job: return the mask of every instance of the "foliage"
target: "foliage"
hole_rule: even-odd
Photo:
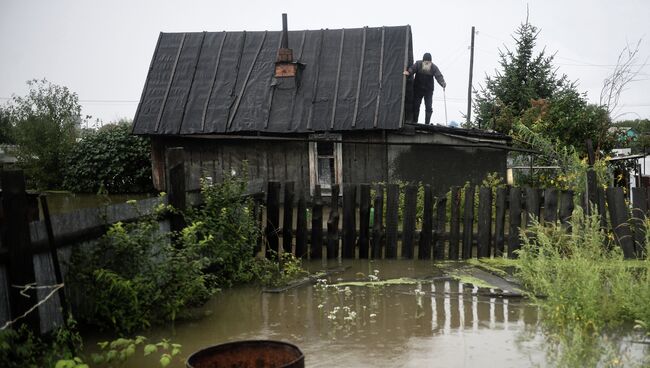
[[[524,244],[519,252],[518,274],[530,291],[530,297],[541,307],[544,314],[543,322],[550,342],[561,353],[558,359],[561,366],[596,366],[601,359],[606,345],[604,336],[623,324],[637,320],[647,324],[650,319],[650,259],[635,262],[624,260],[619,247],[609,247],[609,236],[601,229],[598,215],[586,216],[579,206],[573,213],[570,233],[560,225],[545,226],[537,224],[520,233]]]
[[[535,55],[534,50],[539,32],[537,28],[526,20],[515,32],[516,49],[512,51],[506,47],[505,51],[499,51],[501,71],[497,71],[494,77],[486,76],[485,87],[476,92],[475,107],[476,124],[483,128],[488,128],[507,133],[511,128],[515,117],[519,116],[530,107],[530,100],[545,99],[552,97],[559,90],[572,87],[565,76],[557,76],[553,64],[553,55],[547,56],[544,50]]]
[[[14,142],[12,127],[9,116],[9,113],[0,106],[0,144],[13,144]]]
[[[275,251],[270,251],[272,258],[256,258],[252,264],[253,279],[266,287],[280,287],[288,285],[292,282],[308,275],[308,272],[303,269],[301,265],[301,260],[290,253],[281,253],[279,256]]]
[[[17,145],[16,155],[20,166],[25,169],[28,176],[37,187],[49,189],[60,188],[63,182],[63,170],[65,157],[71,150],[77,137],[79,128],[83,120],[78,96],[65,87],[50,83],[46,80],[32,80],[27,82],[30,91],[23,97],[14,96],[8,106],[9,117],[15,141]]]
[[[508,49],[500,52],[500,70],[492,77],[487,75],[484,87],[476,93],[475,115],[476,119],[473,125],[513,135],[520,140],[516,125],[521,124],[552,142],[562,145],[571,146],[583,158],[586,154],[585,139],[591,139],[597,156],[602,152],[606,153],[614,147],[615,141],[614,136],[608,130],[611,124],[610,115],[605,107],[588,103],[585,95],[577,91],[575,83],[569,82],[566,75],[558,76],[553,65],[553,55],[547,56],[544,49],[535,55],[536,40],[539,34],[538,28],[525,21],[515,32],[516,49],[512,52]],[[541,157],[548,153],[542,150]]]
[[[63,188],[76,192],[89,192],[96,193],[102,188],[111,193],[139,193],[152,191],[150,152],[150,145],[148,140],[131,134],[131,121],[122,121],[115,124],[106,125],[95,131],[87,132],[75,146],[67,157],[63,184]]]
[[[82,349],[81,338],[76,330],[74,320],[69,320],[69,329],[60,328],[51,333],[51,337],[46,340],[34,335],[24,324],[18,329],[8,328],[0,331],[0,366],[8,368],[19,367],[53,367],[58,360],[63,360],[74,359],[74,354],[70,349],[70,343],[74,344],[76,350]]]
[[[558,166],[558,170],[540,170],[536,173],[535,180],[531,177],[521,177],[517,178],[518,184],[527,184],[532,186],[547,187],[554,187],[566,190],[572,190],[577,194],[575,198],[580,198],[584,192],[586,187],[586,178],[589,167],[586,158],[581,158],[572,146],[567,146],[551,140],[542,134],[534,131],[523,124],[515,123],[514,129],[523,141],[527,142],[531,147],[546,154],[538,156],[537,160],[537,164],[541,165]],[[597,159],[592,167],[596,173],[597,183],[602,186],[606,186],[610,181],[610,173],[608,169],[606,160],[602,159]]]
[[[209,260],[205,270],[214,275],[219,285],[229,286],[235,283],[248,282],[252,280],[254,275],[252,271],[254,250],[259,234],[259,230],[253,214],[253,206],[252,199],[244,195],[246,191],[246,179],[237,177],[225,177],[221,183],[212,184],[205,180],[201,180],[201,190],[205,205],[197,209],[190,209],[186,215],[187,227],[181,231],[181,240],[183,247]]]
[[[164,368],[171,364],[172,360],[180,354],[181,348],[180,344],[171,343],[165,339],[157,343],[145,344],[146,337],[138,336],[132,339],[124,338],[119,338],[112,341],[99,342],[98,345],[101,350],[100,353],[92,353],[91,358],[95,366],[106,366],[111,367],[115,363],[120,365],[134,356],[138,347],[143,347],[143,356],[148,356],[154,353],[161,353],[159,360],[160,367]],[[55,368],[79,368],[88,367],[79,356],[72,359],[61,360],[57,362]]]
[[[120,332],[132,332],[149,326],[153,323],[169,320],[174,320],[180,311],[187,307],[202,303],[214,292],[212,277],[202,272],[208,261],[190,248],[178,248],[171,245],[168,233],[161,233],[156,216],[143,216],[139,221],[132,223],[117,223],[111,226],[106,235],[102,237],[98,245],[89,250],[79,249],[73,254],[70,268],[76,272],[68,272],[69,284],[73,293],[84,298],[77,315],[80,319],[90,324]]]

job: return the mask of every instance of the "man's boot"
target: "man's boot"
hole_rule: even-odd
[[[432,114],[432,111],[426,111],[425,120],[425,124],[429,125],[430,123],[431,118]]]

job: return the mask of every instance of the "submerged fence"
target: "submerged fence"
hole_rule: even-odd
[[[430,186],[349,184],[333,185],[329,196],[322,196],[318,185],[311,196],[302,190],[296,191],[294,182],[264,182],[264,190],[253,189],[255,208],[253,212],[264,230],[257,251],[291,252],[301,258],[421,259],[452,260],[494,256],[514,257],[521,244],[520,229],[530,226],[534,217],[543,223],[562,223],[569,228],[575,200],[572,192],[547,189],[508,187],[496,188],[480,187],[452,188],[445,196],[434,196]],[[8,321],[27,316],[22,320],[37,332],[46,332],[64,323],[66,299],[61,288],[66,271],[65,266],[74,246],[89,245],[104,234],[109,225],[118,221],[132,221],[150,213],[157,205],[168,203],[180,209],[200,202],[196,193],[185,192],[184,180],[171,180],[168,198],[152,198],[135,202],[82,210],[50,217],[47,208],[47,201],[42,199],[39,212],[38,196],[26,192],[22,172],[4,171],[2,177],[0,221],[0,328]],[[612,231],[626,258],[634,258],[645,254],[645,222],[650,194],[645,188],[634,188],[632,210],[626,201],[621,187],[594,191],[591,200],[601,217],[602,228]],[[172,215],[161,221],[161,231],[180,230],[184,224],[182,216]],[[170,178],[183,176],[182,160],[180,166],[172,165]],[[28,313],[36,308],[39,313]]]
[[[511,187],[454,187],[444,196],[434,197],[430,186],[397,185],[344,184],[341,197],[339,185],[332,185],[330,197],[323,199],[318,185],[310,199],[302,192],[295,195],[293,182],[269,182],[265,204],[265,238],[268,249],[278,252],[293,252],[297,257],[321,258],[393,258],[451,260],[496,256],[514,257],[521,246],[520,229],[531,226],[534,218],[541,223],[562,223],[569,229],[575,201],[573,192],[550,188],[546,189]],[[648,210],[648,188],[633,188],[633,209],[631,214],[622,188],[596,189],[593,198],[593,209],[600,214],[602,228],[612,231],[626,258],[641,257],[645,252],[645,230],[644,223]],[[284,187],[284,204],[278,199]],[[280,211],[283,215],[280,223]]]

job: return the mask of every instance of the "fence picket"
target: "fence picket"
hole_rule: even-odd
[[[488,187],[481,187],[479,190],[478,224],[478,234],[477,255],[479,258],[484,257],[489,257],[490,255],[491,244],[492,214],[492,188]]]
[[[437,260],[443,260],[445,257],[445,241],[443,237],[446,229],[446,197],[444,196],[436,199],[436,219],[435,223],[436,229],[434,233],[434,252],[433,257]]]
[[[570,231],[570,223],[569,223],[574,207],[573,195],[573,191],[567,190],[563,190],[560,194],[560,198],[559,217],[561,222],[563,226],[567,228],[567,231]]]
[[[295,253],[296,257],[302,258],[307,255],[307,211],[305,194],[304,190],[301,189],[298,196],[297,214],[296,227],[296,238]]]
[[[517,187],[513,187],[510,189],[509,206],[509,214],[510,226],[508,240],[508,258],[513,258],[517,257],[515,251],[519,249],[521,244],[519,234],[519,230],[521,226],[521,189]]]
[[[384,189],[384,185],[376,185],[376,191],[374,201],[374,214],[373,225],[372,248],[372,259],[381,259],[382,255],[382,238],[383,216],[383,209]]]
[[[634,258],[634,246],[629,221],[628,209],[626,205],[623,190],[621,187],[616,187],[612,188],[608,188],[606,192],[607,201],[613,230],[617,243],[621,246],[625,259]]]
[[[369,256],[369,242],[370,238],[369,236],[370,228],[369,230],[370,222],[370,186],[367,184],[361,184],[359,192],[359,221],[360,219],[358,244],[359,250],[359,259],[367,259]]]
[[[283,212],[282,235],[283,252],[291,253],[292,251],[293,233],[292,229],[293,225],[293,215],[294,189],[295,185],[294,182],[284,182],[284,203]]]
[[[450,223],[449,246],[449,256],[448,254],[450,260],[458,260],[459,256],[459,248],[460,226],[460,187],[452,187],[451,192],[451,214]]]
[[[413,258],[414,248],[414,242],[416,221],[417,192],[418,188],[416,185],[408,184],[405,189],[405,195],[403,212],[402,241],[402,257],[410,259]]]
[[[386,210],[386,241],[385,258],[396,258],[397,254],[398,232],[399,197],[399,184],[388,184],[387,187]]]
[[[431,186],[427,184],[424,187],[423,212],[422,225],[418,248],[418,259],[430,259],[431,257],[432,234],[433,220],[433,199]]]
[[[496,209],[495,217],[495,246],[494,253],[495,257],[499,257],[503,255],[505,247],[504,248],[505,238],[505,217],[507,204],[506,199],[507,201],[508,189],[506,188],[497,188],[496,197],[496,201],[495,205]]]
[[[474,196],[475,190],[474,186],[470,186],[465,189],[464,198],[463,222],[462,247],[462,259],[470,259],[472,255],[473,235],[474,213]]]
[[[553,223],[553,224],[557,222],[558,214],[558,190],[554,188],[547,188],[544,192],[544,222]]]
[[[647,203],[646,192],[644,188],[634,187],[636,188],[632,188],[633,206],[632,213],[632,217],[631,221],[634,229],[634,247],[637,258],[641,258],[645,251],[645,239],[646,233],[644,224],[647,212]]]
[[[323,246],[323,203],[321,193],[321,185],[316,185],[314,189],[312,210],[311,238],[310,251],[310,258],[314,259],[318,259],[322,258]]]
[[[540,221],[540,202],[539,193],[538,189],[534,188],[527,187],[525,188],[526,196],[525,200],[526,216],[526,227],[532,226],[533,219]]]
[[[340,188],[338,184],[333,184],[331,188],[331,198],[330,213],[327,224],[328,233],[327,234],[327,258],[330,259],[338,258],[339,254],[339,217],[340,219],[338,200],[339,198]]]
[[[343,247],[342,256],[349,259],[355,257],[356,224],[356,200],[357,184],[345,184],[343,188]]]

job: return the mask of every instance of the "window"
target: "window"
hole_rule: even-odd
[[[309,147],[310,161],[310,188],[312,195],[316,184],[320,185],[322,194],[326,195],[331,193],[331,188],[333,184],[340,184],[342,176],[341,143],[336,141],[340,141],[340,135],[333,135],[329,134],[326,136],[312,136],[311,139],[317,139],[317,141],[311,142]]]

